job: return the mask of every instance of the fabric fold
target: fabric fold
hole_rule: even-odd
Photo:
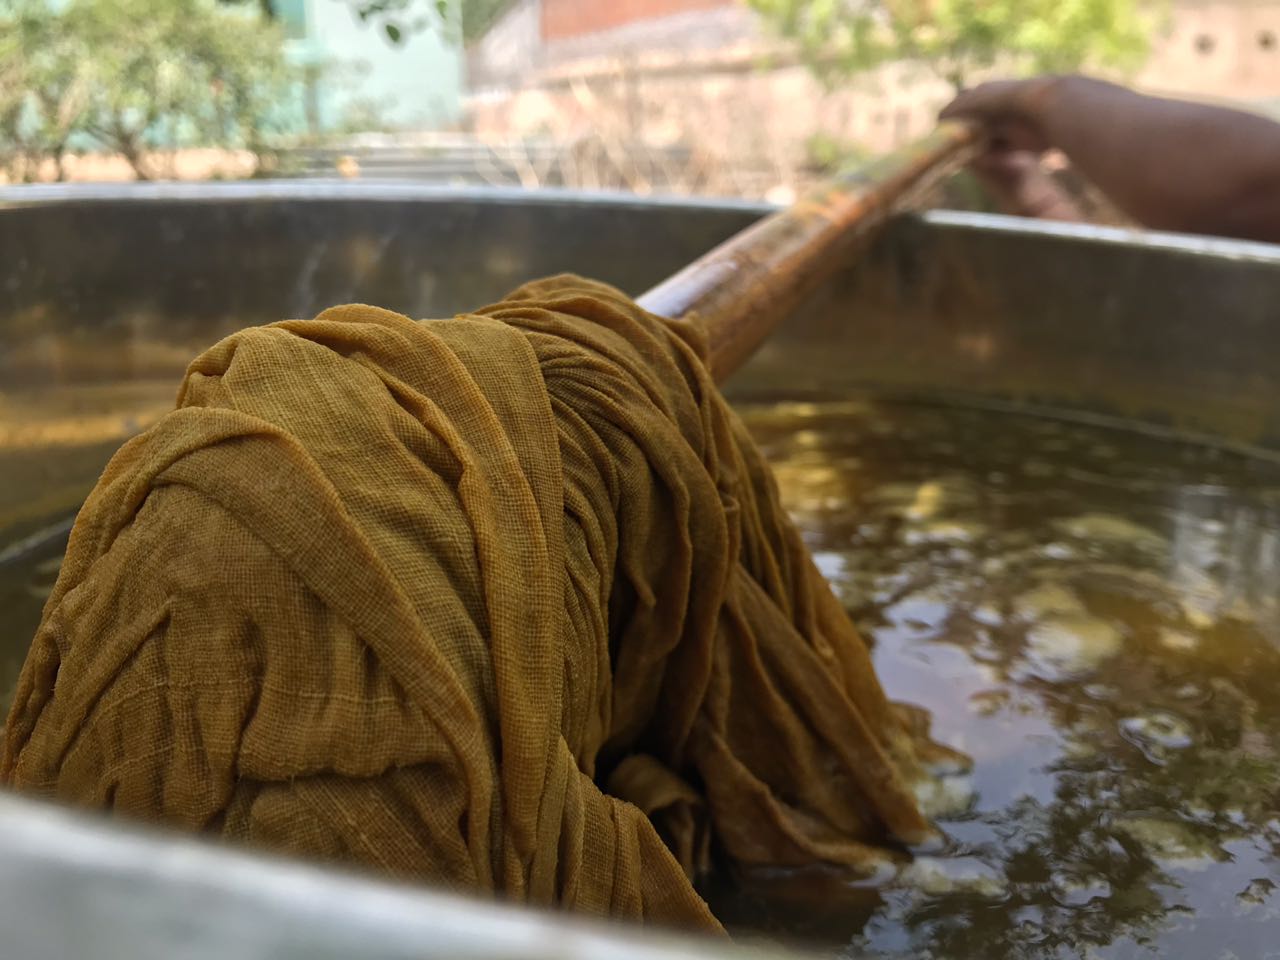
[[[892,846],[929,835],[910,788],[919,771],[910,730],[881,692],[866,647],[807,555],[762,458],[708,376],[702,337],[693,327],[649,315],[615,289],[567,275],[527,285],[492,307],[448,320],[418,321],[360,304],[234,334],[191,363],[174,412],[118,451],[83,508],[22,675],[6,730],[0,774],[19,789],[297,855],[536,904],[694,928],[719,929],[693,884],[713,845],[744,865],[790,865],[821,860],[872,872]]]

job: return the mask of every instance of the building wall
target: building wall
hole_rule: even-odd
[[[471,121],[481,135],[500,138],[538,133],[566,139],[600,136],[616,144],[683,144],[712,163],[772,170],[779,185],[794,183],[812,157],[815,134],[851,148],[874,152],[886,151],[929,130],[952,93],[950,86],[920,68],[898,65],[833,88],[822,86],[807,70],[771,48],[768,34],[744,4],[727,4],[617,25],[609,29],[546,41],[525,32],[523,43],[536,45],[524,59],[535,66],[513,81],[492,87],[471,102]],[[1242,102],[1280,115],[1280,0],[1177,0],[1147,65],[1133,81],[1142,88],[1165,94]]]
[[[936,122],[937,111],[951,97],[949,85],[931,78],[905,78],[896,70],[887,70],[876,83],[853,88],[826,89],[803,65],[781,66],[767,72],[727,63],[716,69],[602,73],[533,86],[473,100],[471,122],[479,136],[496,139],[539,133],[563,140],[599,136],[619,146],[641,144],[687,146],[710,164],[774,171],[774,183],[758,183],[762,193],[772,186],[795,182],[812,157],[811,140],[819,134],[857,151],[882,152],[923,133]]]
[[[391,44],[377,22],[362,22],[345,0],[305,0],[305,23],[299,28],[285,24],[297,39],[291,41],[291,53],[300,61],[321,68],[308,93],[310,120],[322,132],[360,126],[359,117],[378,118],[387,126],[405,128],[434,128],[454,123],[462,113],[463,54],[438,24],[421,31],[406,31],[400,44]]]
[[[742,0],[520,0],[512,12],[520,11],[518,47],[504,47],[500,56],[489,57],[491,67],[500,61],[512,65],[505,77],[527,85],[551,70],[562,76],[575,61],[581,61],[587,73],[598,68],[590,62],[613,56],[635,61],[651,54],[666,56],[707,51],[720,53],[745,44],[760,53],[770,47],[769,33]],[[1166,25],[1154,39],[1151,59],[1133,80],[1140,86],[1176,93],[1248,100],[1280,98],[1280,0],[1173,0]],[[546,36],[547,20],[565,20],[556,37]],[[541,21],[541,30],[533,30],[535,16]]]
[[[759,21],[749,9],[733,0],[653,0],[616,8],[604,1],[577,6],[580,15],[571,26],[552,38],[544,35],[547,8],[564,0],[517,0],[467,52],[467,84],[469,92],[487,94],[495,88],[520,86],[530,79],[567,66],[570,71],[588,61],[622,57],[633,58],[659,50],[667,57],[687,55],[701,51],[725,51],[762,35]],[[671,11],[660,16],[624,18],[626,14],[637,14],[641,7]],[[569,8],[562,6],[556,16],[567,17]]]
[[[1157,40],[1151,61],[1137,79],[1143,86],[1166,91],[1250,100],[1280,98],[1280,3],[1275,0],[1181,0],[1175,4],[1167,32]]]
[[[657,55],[666,60],[681,60],[706,55],[724,57],[748,49],[764,49],[766,37],[759,18],[750,9],[739,3],[724,3],[704,9],[690,9],[651,19],[639,19],[594,32],[577,34],[543,42],[541,60],[543,68],[559,71],[575,62],[597,61],[603,58],[621,58],[634,62]]]
[[[650,21],[677,14],[711,9],[733,5],[736,0],[542,0],[542,34],[543,41],[549,43],[564,39],[608,30],[639,21]]]

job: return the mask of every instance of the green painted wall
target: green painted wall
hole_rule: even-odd
[[[369,129],[379,126],[409,129],[439,128],[457,119],[461,111],[463,62],[456,25],[441,28],[432,3],[420,0],[417,12],[431,17],[431,26],[417,31],[406,30],[399,44],[391,44],[377,21],[362,22],[347,0],[277,0],[277,9],[291,38],[290,53],[297,61],[322,68],[309,83],[306,95],[308,126],[320,132]]]

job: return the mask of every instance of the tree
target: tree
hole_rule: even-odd
[[[214,0],[0,0],[0,159],[11,179],[37,179],[50,161],[61,178],[63,156],[72,144],[96,145],[121,153],[142,180],[154,175],[146,155],[157,147],[202,144],[248,148],[261,157],[273,132],[299,115],[296,73],[285,60],[281,30],[252,13],[221,10]]]
[[[4,0],[0,17],[0,162],[12,180],[36,180],[46,159],[52,161],[57,179],[64,179],[63,158],[88,106],[93,81],[89,52],[76,32],[65,29],[66,16],[51,12],[43,0]]]
[[[278,123],[282,106],[292,101],[292,71],[283,57],[283,39],[278,30],[253,18],[220,13],[209,0],[71,0],[66,12],[72,29],[84,38],[93,55],[95,83],[81,128],[104,147],[123,154],[141,180],[153,176],[145,155],[157,146],[209,143],[264,152],[266,136]]]
[[[805,60],[827,80],[836,80],[892,61],[913,61],[926,66],[959,89],[978,71],[997,66],[1032,72],[1061,72],[1088,67],[1133,67],[1146,55],[1155,19],[1154,4],[1129,0],[748,0],[782,35],[796,42]]]

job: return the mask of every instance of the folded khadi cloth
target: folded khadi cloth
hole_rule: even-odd
[[[530,284],[494,306],[449,320],[416,321],[372,306],[339,306],[313,318],[240,331],[191,364],[173,412],[117,452],[81,512],[22,676],[5,734],[2,776],[18,789],[280,851],[531,903],[690,927],[719,927],[692,884],[712,842],[742,865],[796,865],[821,861],[870,869],[884,861],[884,844],[928,835],[909,785],[918,770],[912,735],[877,683],[867,650],[783,513],[769,469],[707,374],[703,337],[692,326],[649,315],[616,290],[568,275]]]

